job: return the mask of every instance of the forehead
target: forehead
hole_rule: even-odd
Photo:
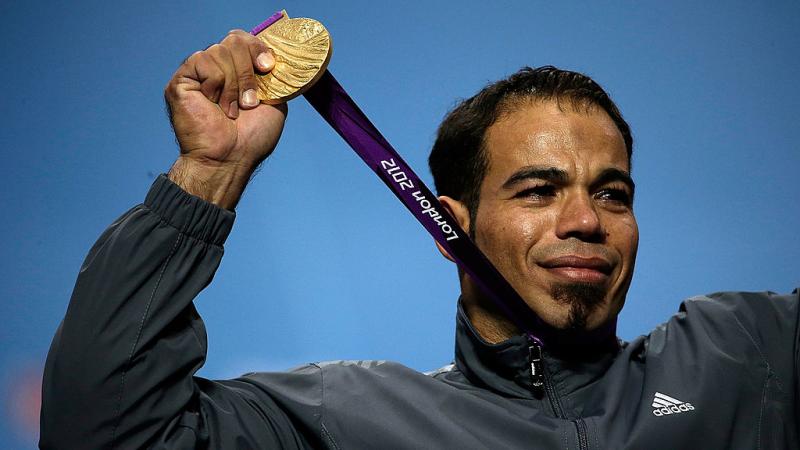
[[[512,172],[523,166],[544,165],[559,168],[576,175],[598,171],[611,167],[629,171],[629,162],[623,137],[611,118],[602,108],[593,106],[585,108],[579,104],[576,109],[569,100],[555,101],[526,99],[515,105],[486,131],[485,144],[489,165],[487,176]]]

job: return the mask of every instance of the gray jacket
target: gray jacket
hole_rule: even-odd
[[[481,339],[458,308],[455,363],[428,375],[386,361],[345,361],[307,365],[287,373],[249,373],[235,380],[214,381],[192,376],[204,364],[207,334],[191,300],[210,282],[223,255],[222,245],[232,226],[234,214],[190,196],[161,175],[143,203],[124,214],[103,233],[83,263],[66,316],[54,338],[45,367],[40,448],[68,449],[250,449],[305,448],[355,449],[376,448],[419,449],[798,449],[800,432],[798,404],[800,352],[798,292],[784,296],[762,293],[725,293],[690,299],[682,304],[679,313],[650,333],[631,342],[597,342],[576,348],[546,350],[541,357],[545,385],[534,388],[531,366],[540,355],[522,336],[492,346]]]

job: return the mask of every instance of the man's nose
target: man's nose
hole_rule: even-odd
[[[596,206],[588,193],[573,193],[572,195],[568,195],[563,201],[556,228],[556,234],[560,239],[577,238],[583,241],[592,242],[602,242],[605,237],[605,232],[601,221],[596,209]]]

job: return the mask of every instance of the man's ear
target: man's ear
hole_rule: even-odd
[[[443,206],[457,222],[464,232],[468,234],[470,227],[470,215],[467,206],[463,203],[448,196],[439,196],[438,199]],[[441,254],[450,261],[455,262],[451,255],[436,241],[436,245]]]

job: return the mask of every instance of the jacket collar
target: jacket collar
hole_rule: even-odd
[[[456,332],[455,361],[456,365],[473,384],[487,388],[509,397],[531,398],[533,394],[530,356],[532,342],[522,334],[496,344],[491,344],[483,340],[468,318],[459,300],[458,306]],[[559,342],[543,350],[545,366],[551,380],[562,394],[568,394],[599,379],[606,371],[620,350],[620,343],[615,335],[611,334],[598,339],[596,335],[579,337],[569,336],[550,342]]]

